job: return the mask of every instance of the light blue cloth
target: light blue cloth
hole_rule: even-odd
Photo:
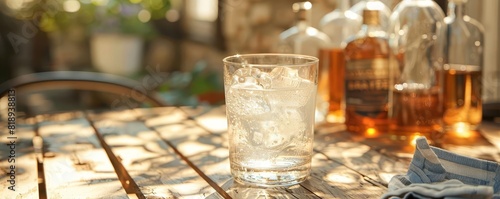
[[[400,198],[409,199],[414,198],[418,199],[429,198],[444,198],[448,199],[465,198],[478,199],[489,198],[500,199],[500,165],[499,163],[467,157],[455,154],[439,148],[429,146],[425,137],[421,137],[416,140],[416,149],[408,171],[406,175],[396,175],[390,181],[388,187],[388,192],[380,197],[384,199],[396,199]]]

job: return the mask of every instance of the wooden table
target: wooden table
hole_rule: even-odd
[[[231,178],[228,155],[225,111],[224,107],[213,108],[207,107],[190,108],[163,107],[159,108],[110,111],[104,112],[90,111],[42,115],[30,118],[17,118],[15,133],[10,136],[6,121],[2,121],[0,141],[7,144],[0,145],[0,182],[0,198],[195,198],[377,198],[387,191],[386,185],[393,175],[406,173],[413,151],[411,144],[398,146],[394,143],[410,143],[410,139],[397,141],[368,139],[345,132],[343,125],[324,125],[317,128],[311,177],[301,184],[285,188],[264,188],[244,186],[234,182]],[[500,162],[500,124],[484,122],[479,133],[457,135],[466,138],[446,137],[439,145],[443,148],[466,155]]]

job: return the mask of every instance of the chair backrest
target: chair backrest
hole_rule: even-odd
[[[1,84],[0,85],[0,99],[8,96],[10,91],[14,90],[17,94],[32,91],[45,91],[66,89],[73,90],[96,91],[105,93],[114,94],[123,98],[128,98],[138,102],[148,104],[151,106],[165,106],[167,105],[158,95],[154,89],[146,89],[137,81],[125,77],[114,75],[94,72],[74,71],[53,71],[49,72],[33,73],[17,77]]]

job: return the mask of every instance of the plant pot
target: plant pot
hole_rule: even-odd
[[[141,68],[142,56],[144,41],[141,37],[114,33],[99,33],[92,36],[90,44],[91,52],[91,58],[93,66],[100,72],[108,73],[125,76],[130,76],[140,71]]]
[[[85,29],[81,26],[75,25],[70,28],[66,30],[54,31],[47,33],[50,42],[51,66],[50,70],[88,70],[90,62],[90,55],[87,42],[87,37],[85,34]],[[38,52],[41,53],[46,53],[44,52]]]
[[[220,104],[224,103],[225,99],[225,96],[223,91],[213,91],[211,92],[203,93],[198,95],[198,100],[199,102],[203,102],[214,105],[216,104]]]

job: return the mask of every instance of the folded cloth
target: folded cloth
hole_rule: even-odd
[[[448,199],[463,198],[479,199],[488,198],[500,199],[500,163],[462,156],[436,147],[429,146],[425,137],[419,137],[416,141],[416,149],[408,171],[406,175],[396,175],[390,180],[387,193],[380,197],[384,199],[393,199],[402,198],[406,199],[415,198],[419,199],[426,198],[444,198]]]

